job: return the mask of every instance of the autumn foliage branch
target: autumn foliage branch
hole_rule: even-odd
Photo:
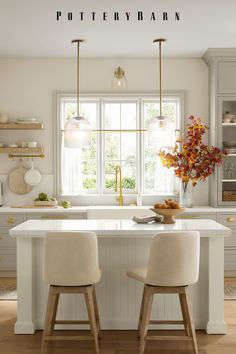
[[[184,139],[179,138],[176,140],[175,147],[167,152],[162,149],[158,154],[163,165],[168,168],[173,168],[176,175],[179,178],[184,182],[192,181],[192,185],[195,186],[198,181],[205,181],[207,177],[211,175],[217,165],[219,166],[223,164],[223,157],[228,154],[228,150],[221,151],[219,148],[203,144],[202,139],[203,136],[209,128],[208,126],[202,123],[200,118],[196,119],[192,116],[189,117],[191,123],[187,125],[187,135]]]

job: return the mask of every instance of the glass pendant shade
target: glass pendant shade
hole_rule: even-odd
[[[152,147],[160,147],[164,145],[167,145],[166,136],[168,136],[168,128],[169,118],[165,116],[158,116],[153,118],[152,118],[148,126],[148,145]]]
[[[66,122],[64,129],[64,147],[69,148],[79,148],[90,147],[92,142],[92,127],[89,121],[82,117],[78,116],[70,119]],[[77,43],[77,51],[78,49],[77,58],[77,112],[79,112],[79,52],[80,44],[86,41],[79,39],[75,39],[77,40],[72,40],[72,43]]]
[[[92,129],[91,125],[88,120],[82,117],[74,117],[67,121],[65,125],[64,130],[64,146],[68,148],[82,148],[91,146],[92,138]]]
[[[111,84],[112,89],[117,90],[121,89],[119,90],[127,89],[128,87],[127,79],[126,78],[123,69],[122,70],[119,66],[115,72],[114,77]]]

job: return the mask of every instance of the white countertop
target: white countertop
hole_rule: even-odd
[[[4,207],[0,207],[0,214],[3,213],[49,213],[65,213],[63,214],[72,213],[87,213],[88,207],[84,206],[74,206],[71,208],[67,208],[67,209],[62,207],[54,208],[13,208],[10,206],[2,206]]]
[[[0,207],[0,214],[3,213],[87,213],[88,210],[116,210],[114,209],[121,210],[147,210],[152,206],[115,206],[105,205],[103,206],[74,206],[71,208],[66,209],[61,207],[57,208],[13,208],[10,206],[6,206]],[[206,213],[210,214],[215,213],[236,213],[236,208],[229,207],[231,208],[216,208],[209,206],[197,206],[192,208],[187,208],[185,213]]]
[[[9,234],[14,237],[43,237],[47,232],[54,231],[94,231],[99,236],[128,236],[128,235],[136,237],[141,236],[148,235],[152,236],[159,232],[168,231],[199,231],[202,237],[230,236],[232,231],[228,228],[212,220],[205,219],[191,220],[176,220],[176,224],[163,224],[159,223],[141,224],[137,224],[130,220],[121,219],[111,220],[91,220],[29,220],[9,230]]]

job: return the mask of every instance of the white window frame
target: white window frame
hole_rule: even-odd
[[[104,162],[104,156],[102,148],[101,134],[98,134],[97,143],[97,166],[102,162],[103,168],[98,168],[97,175],[97,189],[98,193],[87,193],[83,195],[73,196],[63,195],[60,193],[61,179],[61,141],[63,137],[61,122],[62,109],[61,109],[63,102],[73,97],[76,99],[76,92],[55,92],[54,97],[55,122],[54,127],[54,162],[54,193],[59,199],[68,200],[75,205],[103,205],[112,204],[117,205],[114,192],[110,192],[104,193],[103,184]],[[98,129],[104,128],[102,120],[103,114],[103,102],[123,102],[132,101],[138,102],[138,116],[139,120],[137,129],[143,129],[143,102],[148,101],[159,102],[158,94],[148,93],[134,93],[124,94],[116,93],[112,94],[100,93],[88,93],[82,92],[80,96],[88,101],[98,101]],[[134,200],[137,193],[141,193],[143,197],[143,204],[150,205],[159,200],[162,200],[171,197],[178,198],[178,195],[157,195],[143,194],[142,188],[144,180],[144,174],[142,168],[144,161],[144,149],[143,134],[147,133],[137,133],[137,150],[138,156],[141,156],[137,160],[137,190],[123,195],[125,204],[129,204],[133,200]],[[163,93],[163,100],[177,101],[179,115],[177,118],[177,127],[182,133],[184,130],[184,92]],[[102,193],[98,194],[100,190]]]

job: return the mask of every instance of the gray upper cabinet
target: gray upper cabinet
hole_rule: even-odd
[[[218,81],[217,79],[218,93],[221,94],[236,94],[236,62],[232,61],[227,61],[223,62],[219,62],[218,65]]]
[[[210,127],[210,144],[218,147],[222,149],[226,148],[230,150],[225,160],[223,167],[218,167],[211,178],[210,189],[210,199],[212,207],[223,206],[236,206],[236,49],[208,49],[204,55],[203,58],[209,67],[209,103],[210,119],[209,123]]]

